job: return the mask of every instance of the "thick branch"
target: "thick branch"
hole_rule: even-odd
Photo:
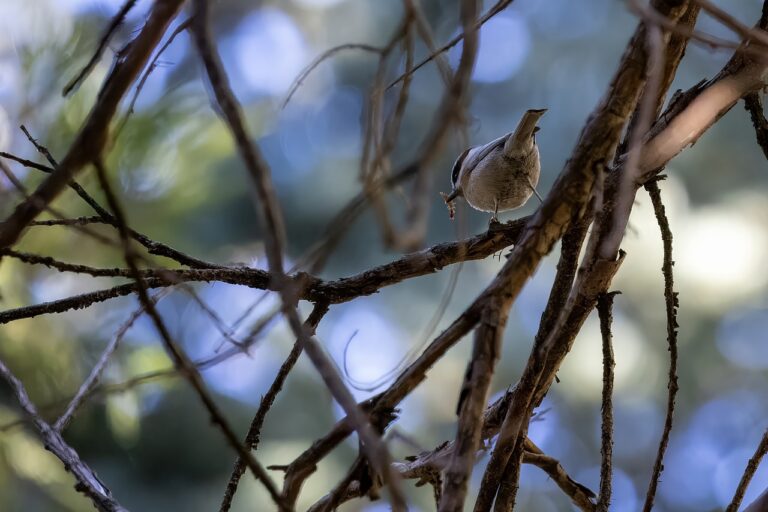
[[[511,245],[516,242],[528,217],[493,227],[487,232],[462,241],[439,244],[435,246],[352,276],[332,281],[324,281],[300,273],[292,277],[294,282],[302,282],[305,288],[300,297],[317,303],[322,302],[334,304],[348,301],[360,296],[376,293],[380,288],[398,283],[408,279],[434,273],[448,265],[471,260],[482,259]],[[216,281],[262,289],[277,290],[274,284],[269,278],[269,274],[261,270],[242,267],[236,268],[192,269],[141,269],[140,274],[150,289],[182,282],[211,282]],[[39,304],[12,309],[0,312],[0,325],[19,319],[83,308],[112,298],[129,295],[137,290],[134,282],[106,289]],[[83,272],[95,276],[130,277],[130,269],[101,269],[69,264],[47,257],[7,250],[1,254],[6,254],[31,264],[47,265],[62,271]]]
[[[470,476],[481,441],[481,431],[483,424],[483,414],[496,364],[500,356],[501,346],[508,313],[502,301],[491,299],[491,303],[484,308],[480,323],[476,330],[472,354],[459,398],[457,409],[459,416],[454,453],[445,472],[443,490],[439,508],[440,512],[463,511]]]

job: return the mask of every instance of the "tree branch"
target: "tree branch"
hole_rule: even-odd
[[[744,472],[740,480],[732,500],[726,509],[726,512],[737,512],[742,501],[747,488],[759,465],[762,459],[768,451],[768,431],[766,431],[756,449],[755,452],[748,462]],[[756,508],[755,512],[766,509],[760,508],[753,503],[748,509]],[[759,497],[756,502],[761,499]]]
[[[678,390],[677,365],[678,354],[677,339],[677,310],[679,306],[678,294],[674,290],[672,248],[672,234],[661,197],[658,181],[665,176],[660,176],[656,179],[648,182],[645,187],[651,198],[655,214],[660,228],[664,251],[663,265],[662,269],[664,280],[664,290],[667,324],[667,333],[668,349],[670,353],[670,362],[668,378],[668,395],[666,416],[663,430],[644,507],[644,512],[651,512],[659,478],[663,469],[663,459],[673,424],[673,419],[676,395]]]
[[[259,445],[261,429],[267,415],[284,383],[297,361],[302,351],[302,346],[297,340],[288,356],[281,366],[277,375],[266,393],[262,398],[258,409],[252,421],[245,438],[244,445],[247,450],[255,451]],[[238,457],[226,488],[219,512],[227,512],[230,508],[240,480],[246,469],[245,461]],[[317,304],[305,323],[308,332],[313,333],[328,309],[327,304]]]
[[[109,124],[113,117],[122,98],[147,61],[153,50],[160,40],[165,30],[180,9],[183,0],[157,0],[154,4],[146,24],[139,34],[126,48],[116,61],[111,72],[105,80],[100,91],[98,98],[87,119],[67,153],[53,173],[40,184],[30,197],[17,206],[13,212],[0,226],[0,248],[10,247],[20,238],[24,230],[35,218],[67,185],[82,168],[99,156],[107,141]]]
[[[175,366],[187,379],[211,417],[211,421],[218,426],[229,444],[242,456],[257,479],[261,481],[280,511],[291,510],[284,503],[277,489],[266,471],[250,452],[243,447],[234,431],[227,421],[207,388],[200,374],[188,357],[173,339],[148,294],[148,290],[136,265],[136,257],[132,247],[126,219],[116,197],[109,184],[101,161],[97,160],[94,164],[96,168],[98,178],[117,223],[124,250],[125,260],[136,282],[139,300],[155,327],[165,347]]]
[[[76,451],[65,442],[59,433],[43,420],[39,415],[34,405],[30,400],[24,387],[20,380],[14,376],[1,359],[0,361],[0,375],[5,379],[25,413],[38,432],[47,450],[54,454],[64,465],[65,469],[72,474],[77,481],[75,489],[89,498],[97,509],[104,512],[123,512],[127,511],[112,496],[109,490],[96,475],[80,458]]]
[[[745,108],[750,114],[751,120],[754,127],[757,142],[767,159],[768,157],[768,121],[766,119],[761,98],[759,92],[748,93],[744,98]]]
[[[612,396],[613,392],[615,360],[613,351],[611,326],[613,321],[612,313],[613,301],[618,291],[606,294],[601,294],[597,301],[597,309],[599,314],[602,339],[603,367],[603,385],[601,410],[602,414],[601,429],[601,463],[599,496],[596,508],[597,512],[608,512],[611,498],[613,434],[613,413]]]
[[[88,75],[96,65],[118,27],[123,23],[126,16],[130,10],[134,7],[136,0],[126,0],[120,9],[111,20],[111,21],[101,38],[94,53],[87,63],[81,70],[64,88],[62,92],[63,96],[69,95]]]

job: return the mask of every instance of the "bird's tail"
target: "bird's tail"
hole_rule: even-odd
[[[536,110],[528,110],[523,115],[515,130],[505,143],[504,150],[505,154],[512,155],[516,153],[523,152],[533,145],[533,135],[536,130],[538,121],[548,109],[538,109]]]

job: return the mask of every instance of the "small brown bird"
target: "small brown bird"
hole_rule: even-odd
[[[541,199],[535,189],[540,175],[540,157],[534,134],[539,130],[537,122],[547,109],[526,111],[514,131],[484,145],[471,148],[464,151],[454,164],[451,177],[452,191],[450,195],[442,194],[447,205],[452,219],[454,211],[452,202],[458,197],[464,197],[470,206],[478,210],[493,213],[492,222],[497,221],[498,212],[510,210],[523,206],[534,192]]]

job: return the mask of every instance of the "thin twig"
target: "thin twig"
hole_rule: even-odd
[[[408,76],[416,72],[422,67],[455,46],[465,38],[466,34],[461,32],[437,50],[432,52],[429,56],[414,66],[409,72],[405,73],[397,78],[388,85],[387,89],[391,88],[403,80]],[[477,20],[474,27],[475,31],[496,15],[501,12],[510,4],[515,0],[500,0],[490,8],[482,15]]]
[[[111,20],[100,40],[95,51],[90,59],[77,75],[63,88],[62,95],[67,96],[84,80],[95,66],[108,45],[110,40],[118,28],[123,22],[126,16],[136,3],[136,0],[126,0],[116,15]]]
[[[177,36],[191,25],[191,20],[188,18],[179,24],[169,36],[166,41],[155,54],[150,63],[147,67],[139,80],[134,93],[129,104],[125,114],[115,130],[113,140],[116,140],[122,132],[129,118],[134,112],[135,105],[139,96],[152,72],[157,68],[159,58],[173,42]]]
[[[72,474],[77,481],[75,489],[91,499],[97,509],[104,512],[123,512],[127,511],[112,496],[110,491],[96,475],[80,458],[77,452],[64,441],[60,434],[41,418],[29,397],[22,383],[7,367],[0,359],[0,375],[7,382],[23,410],[38,432],[47,450],[54,454],[63,463],[66,470]]]
[[[201,376],[188,357],[172,338],[149,296],[147,288],[136,264],[136,257],[130,243],[130,236],[125,217],[116,197],[109,184],[103,164],[98,160],[94,162],[100,184],[117,223],[118,230],[124,246],[125,260],[132,272],[137,285],[137,291],[140,302],[153,323],[168,353],[175,365],[187,379],[195,391],[211,417],[211,421],[218,426],[229,444],[242,456],[253,473],[262,483],[280,510],[288,510],[283,501],[277,489],[266,471],[250,452],[243,447],[234,431],[227,421],[210,393],[207,389]]]
[[[768,431],[766,431],[756,449],[753,455],[749,460],[735,492],[733,499],[726,509],[726,512],[737,512],[748,486],[758,467],[762,459],[768,452]]]
[[[359,43],[348,43],[336,46],[327,50],[317,57],[301,71],[290,87],[285,99],[281,103],[281,109],[285,109],[290,100],[312,71],[316,68],[323,62],[341,51],[354,50],[359,50],[377,54],[381,54],[383,50],[381,48],[367,44]]]
[[[155,241],[143,234],[131,229],[129,232],[131,237],[145,247],[149,253],[171,259],[181,264],[194,268],[216,268],[220,266],[188,255],[174,249],[160,242]],[[73,190],[97,213],[104,223],[116,227],[116,219],[105,209],[75,180],[71,180],[67,185]],[[53,168],[46,168],[42,166],[32,167],[50,174],[59,164],[49,150],[32,136],[23,124],[20,128],[28,139],[42,155],[46,158]],[[64,225],[82,225],[79,223],[64,223]]]
[[[283,303],[283,312],[291,328],[334,397],[353,421],[361,440],[361,445],[372,465],[383,477],[391,492],[393,509],[397,511],[405,510],[406,506],[399,484],[398,475],[391,471],[389,464],[390,458],[387,448],[364,414],[358,407],[355,399],[345,385],[341,377],[318,341],[307,333],[295,308],[296,292],[288,283],[283,268],[283,252],[285,233],[282,217],[271,180],[269,167],[247,133],[240,106],[233,93],[214,42],[209,33],[208,2],[204,0],[195,0],[194,5],[193,24],[194,40],[204,65],[217,104],[235,140],[238,151],[250,175],[258,199],[256,204],[266,236],[266,253],[272,281],[276,283]]]
[[[761,98],[759,92],[754,92],[744,96],[745,108],[750,114],[751,120],[754,127],[757,142],[767,159],[768,157],[768,121],[766,119]]]
[[[0,224],[0,247],[8,248],[17,242],[26,228],[63,190],[76,175],[93,160],[99,157],[109,138],[109,126],[122,98],[149,58],[153,50],[160,40],[167,27],[175,17],[184,0],[157,0],[153,6],[146,23],[137,37],[127,46],[123,55],[118,59],[103,84],[96,102],[87,118],[60,164],[37,188],[30,198],[19,204],[5,221]]]
[[[298,339],[281,366],[275,378],[266,393],[262,398],[258,409],[251,423],[244,442],[246,449],[255,451],[259,445],[261,429],[267,415],[284,383],[297,361],[302,351],[302,347]],[[227,512],[230,508],[240,480],[246,469],[246,463],[238,457],[226,488],[222,502],[219,508],[220,512]],[[305,323],[309,332],[313,332],[328,309],[327,304],[317,304]]]
[[[670,433],[672,428],[676,394],[678,390],[677,363],[678,358],[677,335],[678,326],[677,319],[677,310],[679,306],[678,295],[674,290],[672,247],[672,234],[666,214],[658,184],[659,179],[646,183],[645,187],[651,198],[655,214],[660,228],[664,251],[663,265],[662,270],[664,278],[664,289],[667,323],[667,333],[668,349],[670,353],[670,363],[668,377],[668,395],[666,416],[662,436],[660,441],[644,506],[644,512],[651,512],[660,476],[663,469],[663,459],[669,440]]]
[[[756,44],[763,47],[763,52],[768,46],[768,35],[762,30],[754,28],[744,24],[728,12],[715,5],[708,0],[692,0],[699,5],[713,17],[729,28],[741,37],[744,42]]]
[[[599,496],[596,508],[597,512],[608,512],[611,500],[612,466],[613,434],[613,407],[612,400],[615,362],[612,343],[612,335],[611,328],[613,320],[612,306],[615,295],[621,292],[612,292],[606,294],[602,294],[598,297],[597,308],[599,315],[602,340],[603,366],[603,383],[601,411],[602,415],[601,428],[601,462]]]
[[[6,152],[0,151],[0,157],[8,159],[16,162],[26,167],[36,169],[48,173],[52,173],[53,169],[49,167],[17,156]]]
[[[69,226],[78,225],[83,226],[91,224],[107,224],[101,217],[95,216],[80,216],[82,217],[59,219],[53,219],[30,222],[30,227],[39,226]]]
[[[68,405],[65,411],[56,421],[53,426],[54,430],[61,433],[68,424],[81,404],[97,383],[109,359],[126,333],[136,321],[144,312],[144,307],[140,307],[130,315],[124,324],[120,326],[112,340],[103,351],[99,359],[92,369],[90,373]],[[153,304],[154,304],[162,297],[162,293],[150,298]]]

